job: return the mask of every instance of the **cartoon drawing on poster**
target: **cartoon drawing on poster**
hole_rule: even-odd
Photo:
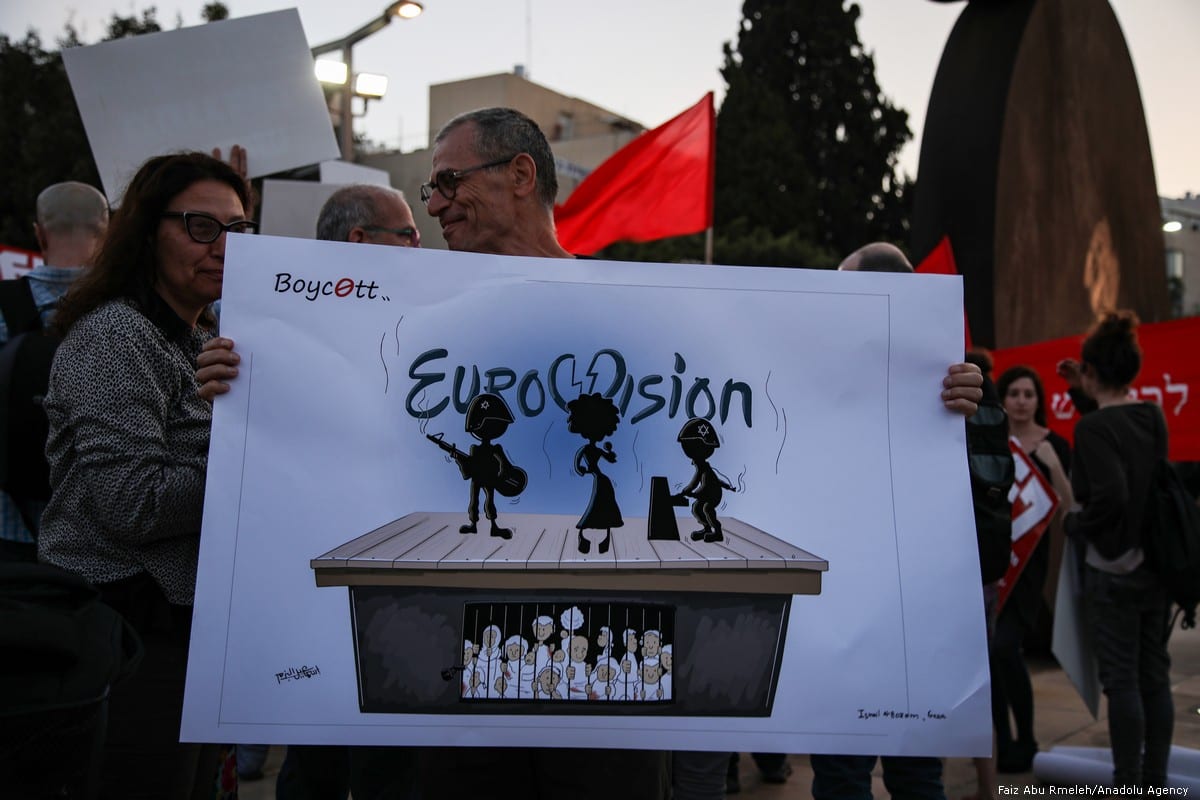
[[[608,603],[574,604],[560,610],[555,604],[535,603],[469,603],[464,610],[464,631],[479,631],[484,644],[478,656],[464,657],[463,663],[444,673],[448,681],[456,671],[473,671],[478,677],[460,682],[462,699],[496,701],[517,712],[544,710],[515,701],[538,701],[559,700],[576,702],[623,701],[670,701],[670,690],[660,682],[665,670],[659,662],[662,642],[673,635],[675,614],[672,607]],[[629,670],[627,686],[614,686],[614,681],[620,681],[623,669],[591,637],[600,621],[662,626],[644,630],[643,645],[654,654],[640,670]],[[563,626],[560,632],[564,645],[551,657],[529,659],[528,643],[517,633],[506,636],[504,648],[491,655],[486,643],[514,631],[524,630],[526,620],[550,619],[557,613]],[[638,631],[630,628],[630,636],[636,641]],[[547,623],[541,623],[542,633],[547,633]],[[640,709],[632,705],[626,711],[636,712]],[[473,649],[464,647],[464,655]]]
[[[479,441],[464,453],[451,444],[444,443],[442,435],[427,435],[428,439],[438,445],[458,466],[464,480],[470,481],[470,492],[467,510],[468,522],[458,528],[461,534],[476,534],[479,517],[479,496],[484,495],[484,514],[490,525],[490,535],[504,539],[512,538],[512,530],[497,525],[496,491],[506,497],[515,497],[523,491],[527,480],[526,473],[509,461],[501,445],[494,443],[514,421],[511,411],[499,396],[492,394],[481,394],[472,398],[467,410],[465,423],[467,432]]]
[[[660,678],[660,682],[663,692],[663,699],[670,699],[671,697],[673,679],[672,676],[673,654],[673,645],[668,643],[662,646],[662,652],[660,660],[663,672]]]
[[[242,375],[216,405],[184,736],[322,743],[660,747],[664,733],[684,749],[733,749],[769,737],[795,751],[972,754],[987,747],[987,671],[973,540],[960,419],[947,413],[936,396],[962,322],[958,279],[594,262],[558,263],[434,251],[406,252],[259,236],[230,242],[222,324],[243,357]],[[314,676],[263,690],[264,679],[303,663]],[[736,336],[700,323],[713,302],[736,324]],[[497,307],[511,309],[503,336],[479,336]],[[788,343],[812,339],[816,330],[827,345],[800,354]]]
[[[600,461],[615,462],[617,457],[610,442],[606,442],[603,449],[597,446],[599,441],[613,434],[617,429],[620,413],[614,401],[596,392],[583,394],[566,404],[570,413],[567,424],[569,432],[581,434],[587,443],[575,453],[574,470],[580,476],[591,475],[593,483],[589,504],[577,524],[579,553],[589,553],[591,542],[583,534],[586,529],[604,530],[606,535],[597,548],[600,554],[606,553],[610,545],[611,529],[624,525],[612,482],[600,468]]]
[[[724,541],[721,524],[716,512],[722,500],[723,490],[736,491],[735,487],[719,475],[708,461],[720,445],[718,434],[710,421],[704,418],[692,418],[685,423],[677,436],[684,453],[693,463],[695,472],[690,482],[678,491],[677,498],[693,498],[692,513],[702,528],[691,532],[691,540],[711,543]]]
[[[549,553],[579,553],[568,564],[559,559],[558,568],[610,570],[619,575],[621,558],[610,555],[612,529],[626,527],[613,482],[600,466],[619,461],[610,438],[619,430],[623,410],[612,397],[572,382],[575,398],[551,379],[551,393],[566,412],[566,432],[584,438],[571,459],[574,475],[591,479],[591,491],[584,513],[574,522],[575,542],[557,539],[563,524],[554,515],[536,513],[536,508],[520,516],[521,523],[502,527],[495,495],[509,498],[515,506],[531,479],[525,470],[514,465],[498,440],[517,422],[500,391],[513,388],[515,371],[509,380],[495,380],[499,370],[489,370],[482,385],[473,371],[468,389],[462,386],[465,370],[456,368],[453,395],[429,406],[428,397],[409,395],[409,421],[470,481],[467,522],[457,528],[459,534],[476,534],[481,511],[490,524],[490,535],[504,541],[488,548],[484,567],[528,572],[525,555],[547,541]],[[563,608],[557,615],[543,613],[545,602],[484,612],[473,594],[456,589],[447,593],[448,604],[462,603],[466,610],[461,640],[479,643],[464,650],[464,663],[443,669],[443,677],[462,672],[460,700],[506,701],[514,713],[542,713],[518,701],[599,700],[633,703],[671,699],[661,680],[667,673],[660,659],[663,644],[662,610],[651,627],[633,624],[627,605],[615,625],[601,624],[596,635],[594,621],[613,622],[613,607],[585,604],[586,595],[564,589],[555,594]],[[784,623],[792,598],[786,593],[751,591],[769,596],[772,602],[771,646],[716,662],[727,666],[711,670],[708,680],[698,678],[685,682],[690,696],[725,697],[713,706],[681,703],[676,713],[760,714],[769,711],[787,637]],[[737,490],[708,462],[721,444],[712,416],[718,416],[715,397],[706,400],[708,416],[691,416],[673,439],[693,468],[692,478],[669,498],[672,506],[692,504],[692,517],[702,526],[690,535],[691,552],[712,568],[728,555],[718,511],[725,491]],[[363,580],[345,583],[349,587],[356,628],[360,706],[364,712],[388,708],[412,713],[444,707],[449,695],[435,690],[416,697],[411,686],[398,693],[379,687],[399,685],[387,669],[373,669],[374,662],[364,651],[390,653],[392,658],[409,658],[404,643],[410,637],[379,635],[381,614],[374,602],[361,601]],[[448,512],[427,506],[401,510],[397,530],[384,534],[381,528],[312,560],[321,585],[343,585],[320,577],[339,551],[390,547],[394,567],[408,560],[408,549],[418,541],[425,556],[439,546],[444,555],[459,551]],[[769,677],[763,695],[743,707],[725,690],[714,687],[735,677],[737,671],[752,669],[746,658],[758,658]],[[468,450],[447,441],[443,432],[428,433],[431,420],[466,403],[464,430],[477,441]],[[698,614],[683,615],[690,636],[703,625],[736,630],[736,619],[714,605]],[[632,520],[619,550],[653,552],[648,518]],[[752,388],[743,381],[727,380],[721,407],[728,418],[730,399],[737,392],[748,418]],[[596,385],[597,364],[609,359],[624,372],[622,352],[611,348],[600,350],[589,362],[587,373]],[[741,536],[753,531],[756,547],[789,548],[790,544],[743,524]],[[703,393],[695,391],[681,403],[682,392],[673,391],[669,406],[694,412]],[[450,352],[445,348],[426,349],[416,360],[423,365]],[[620,630],[624,651],[619,659],[611,659],[612,630]],[[518,635],[532,619],[533,646],[523,645]],[[593,551],[585,531],[604,530],[604,536]],[[674,450],[664,436],[647,444],[655,450]],[[403,607],[411,593],[391,589],[397,607]],[[616,395],[621,384],[632,387],[632,377],[613,381],[609,394]],[[551,464],[562,459],[549,444],[543,445]],[[674,364],[678,374],[686,369],[686,360],[675,353]],[[442,585],[439,576],[424,581],[427,592]],[[599,690],[594,686],[593,672],[603,667]],[[517,406],[527,415],[530,410],[519,398]],[[620,580],[611,589],[614,596],[620,592]],[[647,710],[631,704],[626,712]],[[412,632],[428,640],[429,631]]]

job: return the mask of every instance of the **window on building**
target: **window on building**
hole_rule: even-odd
[[[1184,253],[1179,250],[1166,250],[1166,274],[1172,317],[1180,317],[1184,315],[1184,301],[1186,287],[1184,277]]]

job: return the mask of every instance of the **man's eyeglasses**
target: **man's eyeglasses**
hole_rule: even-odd
[[[227,223],[222,223],[216,218],[206,213],[185,211],[163,212],[161,216],[182,219],[188,236],[195,242],[206,244],[216,241],[223,232],[246,233],[256,233],[258,229],[258,223],[251,220],[237,220]]]
[[[422,184],[420,188],[420,196],[423,203],[428,204],[435,189],[448,201],[454,200],[458,186],[467,175],[482,170],[506,164],[512,161],[518,154],[476,166],[459,170],[444,170],[437,172],[432,181]]]
[[[420,243],[420,232],[415,227],[409,226],[398,228],[393,228],[375,225],[365,225],[361,228],[366,231],[377,233],[388,233],[402,239],[406,239],[411,247],[419,247]]]

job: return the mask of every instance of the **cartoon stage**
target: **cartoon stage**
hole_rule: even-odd
[[[616,409],[607,398],[585,395],[570,404],[569,429],[586,439],[573,461],[578,476],[591,477],[594,493],[582,517],[557,514],[506,513],[500,525],[493,493],[519,494],[526,485],[526,473],[512,464],[496,441],[514,419],[500,397],[478,394],[466,415],[466,430],[479,442],[464,451],[440,436],[425,435],[447,453],[470,485],[466,522],[461,512],[431,511],[408,514],[311,560],[317,585],[349,587],[361,711],[389,713],[630,714],[769,716],[774,699],[793,595],[819,595],[826,561],[733,517],[716,518],[723,490],[735,490],[709,462],[720,444],[715,428],[706,419],[689,419],[676,440],[695,468],[692,480],[673,495],[664,476],[652,476],[647,517],[624,517],[599,462],[616,460],[610,444],[598,445],[617,425]],[[674,509],[690,502],[699,529],[681,537]],[[481,494],[490,536],[477,535]],[[594,548],[584,530],[603,529],[604,539]]]
[[[793,595],[818,595],[827,562],[734,518],[724,519],[724,542],[648,540],[646,518],[628,518],[609,552],[578,552],[576,517],[564,515],[507,514],[512,539],[459,535],[460,512],[412,513],[311,560],[318,586],[349,586],[361,711],[424,713],[575,713],[768,716],[771,712]],[[584,677],[603,672],[612,657],[619,668],[628,643],[596,644],[604,627],[611,632],[633,630],[643,642],[650,631],[660,632],[658,646],[672,645],[670,677],[670,697],[648,697],[627,685],[630,673],[644,687],[646,677],[632,668],[612,675],[613,693],[577,688],[575,697],[605,697],[608,702],[573,702],[566,667],[582,660]],[[554,629],[540,641],[550,656],[535,655],[533,676],[527,664],[524,683],[517,663],[516,678],[497,690],[497,678],[538,647],[534,620],[550,618]],[[573,607],[584,610],[582,627],[563,626],[562,615]],[[588,647],[574,659],[570,639],[585,638]],[[531,686],[539,673],[548,673],[540,690]],[[518,647],[515,659],[504,652],[510,644]]]

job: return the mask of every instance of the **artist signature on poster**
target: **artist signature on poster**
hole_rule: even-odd
[[[863,720],[877,719],[916,720],[926,721],[935,720],[947,720],[947,714],[928,710],[924,713],[902,711],[891,709],[881,709],[869,710],[860,707],[857,711],[857,718]]]
[[[290,668],[285,671],[274,673],[278,684],[289,681],[295,680],[312,678],[321,674],[318,666],[309,666],[305,665],[298,668],[294,667]]]

